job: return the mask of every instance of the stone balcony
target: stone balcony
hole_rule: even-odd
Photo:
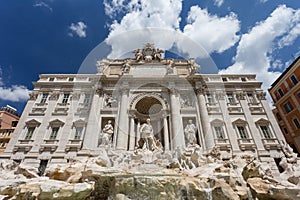
[[[221,110],[219,106],[216,102],[209,102],[211,103],[206,103],[206,107],[207,107],[208,114],[220,114],[221,112]]]
[[[33,144],[34,140],[28,139],[20,139],[22,140],[18,140],[17,145],[16,143],[13,149],[14,152],[20,151],[24,151],[26,152],[30,151],[33,146]]]
[[[259,102],[254,102],[252,103],[248,103],[249,110],[251,111],[251,114],[264,114],[265,112],[262,106]]]
[[[246,139],[238,139],[238,143],[240,148],[242,151],[247,150],[255,150],[256,148],[256,146],[253,140],[254,139],[248,138]]]
[[[270,138],[266,139],[262,139],[263,144],[266,150],[280,150],[281,148],[281,146],[278,140],[279,139],[273,138]]]
[[[225,138],[223,139],[215,139],[215,144],[220,147],[220,150],[229,151],[231,150],[231,145],[229,141],[230,140]]]
[[[56,150],[57,149],[59,140],[55,139],[44,139],[44,142],[40,145],[40,149],[41,153],[43,151],[50,151],[52,152]]]
[[[79,151],[81,148],[82,144],[82,140],[78,139],[70,139],[66,145],[65,151],[68,152],[72,150]]]
[[[227,103],[227,107],[229,112],[229,114],[243,114],[243,111],[241,105],[237,102],[233,102],[235,103]]]

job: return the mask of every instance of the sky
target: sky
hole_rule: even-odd
[[[21,113],[29,97],[28,93],[33,89],[32,82],[37,81],[40,74],[87,73],[93,73],[96,68],[95,62],[105,57],[112,58],[118,58],[132,56],[132,50],[143,47],[146,42],[153,43],[155,47],[166,50],[165,56],[174,55],[178,57],[189,58],[194,57],[201,66],[200,73],[257,74],[257,80],[263,82],[263,89],[267,90],[276,79],[300,54],[300,0],[294,0],[174,0],[87,0],[0,0],[0,106],[10,105],[16,108]]]

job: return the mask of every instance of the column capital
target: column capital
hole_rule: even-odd
[[[223,100],[225,96],[225,92],[223,91],[216,91],[216,98],[219,100]]]
[[[163,118],[167,118],[169,115],[170,114],[166,111],[163,111],[162,116]]]
[[[179,90],[174,87],[170,87],[169,90],[170,93],[176,95],[177,95]]]
[[[198,95],[199,94],[204,94],[206,90],[207,87],[203,85],[199,85],[194,88],[194,92]]]
[[[203,94],[204,92],[205,91],[201,88],[195,88],[194,91],[196,94],[197,95]]]
[[[136,118],[136,115],[135,110],[129,110],[129,113],[128,114],[129,118]]]
[[[79,100],[81,95],[81,92],[75,92],[73,93],[72,94],[71,99],[74,100]]]
[[[29,98],[30,96],[29,100],[36,100],[38,95],[38,92],[32,91],[34,92],[29,93]]]
[[[236,92],[236,96],[237,100],[245,100],[245,92],[241,91],[237,91],[239,92]]]
[[[261,91],[257,91],[259,92],[256,92],[257,98],[260,100],[266,100],[266,92]]]
[[[128,82],[124,82],[119,89],[119,91],[123,94],[128,92],[129,90],[129,86]]]

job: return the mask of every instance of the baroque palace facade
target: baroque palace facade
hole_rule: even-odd
[[[183,149],[192,143],[199,144],[204,155],[216,147],[222,159],[229,159],[235,155],[244,154],[253,155],[263,162],[268,162],[273,169],[277,168],[276,163],[283,155],[282,149],[284,138],[269,106],[265,98],[265,93],[261,88],[262,83],[255,80],[255,75],[233,75],[199,74],[200,66],[192,59],[182,59],[160,58],[163,51],[154,48],[152,44],[146,44],[144,48],[136,50],[134,58],[120,59],[106,59],[97,62],[98,66],[98,74],[42,74],[37,82],[33,82],[34,88],[10,142],[5,152],[1,157],[26,163],[37,167],[42,163],[65,163],[70,160],[98,155],[101,149],[111,149],[115,152],[129,151],[133,152],[140,148],[152,149],[160,146],[164,152],[173,152],[177,149]],[[151,131],[147,132],[146,124],[151,125]],[[151,140],[145,140],[150,134],[154,136]]]

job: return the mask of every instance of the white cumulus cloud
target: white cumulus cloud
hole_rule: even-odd
[[[14,85],[10,87],[5,87],[4,84],[2,77],[2,70],[0,66],[0,99],[15,102],[19,102],[26,101],[29,97],[29,91],[25,86],[19,85]]]
[[[30,92],[25,86],[17,85],[13,85],[10,87],[6,87],[0,86],[0,99],[15,102],[19,102],[26,101],[29,97],[29,92]]]
[[[214,15],[210,15],[207,11],[197,6],[193,6],[189,12],[187,19],[187,23],[181,31],[179,25],[181,21],[182,0],[147,0],[143,1],[137,0],[131,0],[126,2],[121,0],[105,1],[106,14],[110,16],[119,15],[123,15],[119,21],[115,20],[110,26],[110,33],[107,39],[107,43],[112,46],[112,52],[109,57],[117,57],[125,53],[129,49],[134,49],[139,48],[144,44],[148,42],[153,43],[158,47],[168,50],[175,45],[182,52],[187,53],[192,57],[196,57],[193,53],[199,51],[199,44],[203,47],[207,56],[212,52],[222,52],[231,47],[238,41],[239,37],[236,33],[240,30],[239,21],[236,15],[232,13],[224,17],[219,17]],[[197,49],[193,49],[184,42],[181,37],[185,37],[198,44]]]
[[[181,19],[179,16],[182,9],[182,4],[181,0],[144,0],[146,1],[130,0],[125,6],[122,1],[117,1],[114,3],[110,3],[109,6],[112,10],[119,9],[116,5],[122,4],[121,8],[126,8],[126,12],[120,21],[114,21],[110,26],[110,32],[106,42],[112,47],[112,52],[110,56],[115,58],[123,54],[129,49],[133,49],[140,48],[144,44],[148,42],[154,42],[156,46],[166,49],[171,48],[174,41],[174,39],[162,31],[157,32],[149,29],[153,28],[157,29],[177,32],[179,29],[179,24]],[[107,10],[108,14],[114,14]]]
[[[126,5],[124,4],[124,0],[104,0],[103,2],[105,10],[106,15],[107,15],[112,18],[118,13],[122,11],[122,9],[124,9]]]
[[[183,33],[204,47],[205,50],[209,53],[214,52],[218,52],[220,53],[233,46],[239,39],[237,33],[240,29],[240,25],[236,15],[232,13],[224,17],[219,17],[215,15],[210,15],[206,9],[202,9],[197,6],[193,6],[190,10],[187,20],[188,20],[188,24],[184,28]]]
[[[280,5],[273,11],[267,19],[258,23],[247,33],[243,34],[240,41],[238,45],[236,54],[234,58],[234,64],[226,69],[219,72],[222,73],[237,74],[241,74],[250,73],[257,74],[257,79],[263,82],[263,89],[267,89],[270,85],[281,73],[277,71],[271,71],[277,67],[281,67],[280,61],[275,59],[275,63],[271,65],[272,59],[272,52],[276,45],[277,40],[287,34],[289,35],[299,11],[289,8],[284,5]]]
[[[298,23],[298,24],[293,27],[286,36],[283,37],[279,42],[279,47],[282,48],[282,47],[291,45],[300,35],[300,19]]]
[[[219,7],[224,3],[224,0],[214,0],[214,5],[215,5]]]
[[[86,31],[87,25],[83,22],[79,21],[78,23],[77,21],[77,24],[72,23],[69,27],[69,29],[72,31],[68,34],[71,36],[73,36],[74,32],[78,37],[84,37],[82,38],[86,37]]]

